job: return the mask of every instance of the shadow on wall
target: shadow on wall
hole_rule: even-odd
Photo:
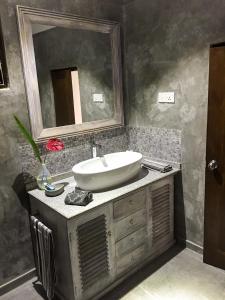
[[[24,174],[22,173],[20,173],[16,178],[13,183],[12,187],[14,191],[18,197],[19,200],[23,208],[25,208],[29,215],[30,213],[30,209],[29,196],[27,192],[26,186],[24,178]]]

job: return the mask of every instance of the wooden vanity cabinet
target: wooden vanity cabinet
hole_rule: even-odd
[[[164,179],[155,182],[117,198],[93,209],[69,219],[62,218],[57,212],[48,212],[40,205],[36,205],[37,201],[32,204],[33,209],[37,208],[45,223],[53,228],[55,237],[56,249],[56,262],[57,276],[61,278],[56,286],[56,293],[64,300],[90,300],[98,299],[128,276],[165,251],[174,243],[174,224],[173,217],[174,205],[173,176],[169,176]],[[54,219],[58,223],[54,224]]]
[[[97,299],[118,282],[126,277],[150,260],[168,249],[174,241],[173,232],[173,178],[172,176],[125,195],[90,212],[79,216],[73,219],[68,222],[68,232],[70,244],[70,249],[71,261],[74,284],[74,289],[75,299]]]

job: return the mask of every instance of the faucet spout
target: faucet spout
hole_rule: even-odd
[[[92,157],[95,158],[98,156],[100,157],[104,157],[105,156],[100,153],[97,153],[101,151],[99,151],[102,147],[102,145],[98,144],[93,140],[95,139],[91,140],[91,141]]]
[[[92,145],[92,158],[96,158],[97,156],[97,147],[94,145]]]

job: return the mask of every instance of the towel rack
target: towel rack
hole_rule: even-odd
[[[37,215],[40,216],[38,212],[34,215],[30,216],[31,234],[34,253],[35,263],[37,271],[38,278],[42,285],[46,293],[47,298],[50,300],[54,297],[54,288],[56,280],[55,265],[54,242],[53,236],[52,234],[52,230],[43,223]]]

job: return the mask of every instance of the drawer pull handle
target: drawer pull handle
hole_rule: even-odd
[[[134,220],[132,219],[131,218],[129,222],[132,226],[134,224]]]

